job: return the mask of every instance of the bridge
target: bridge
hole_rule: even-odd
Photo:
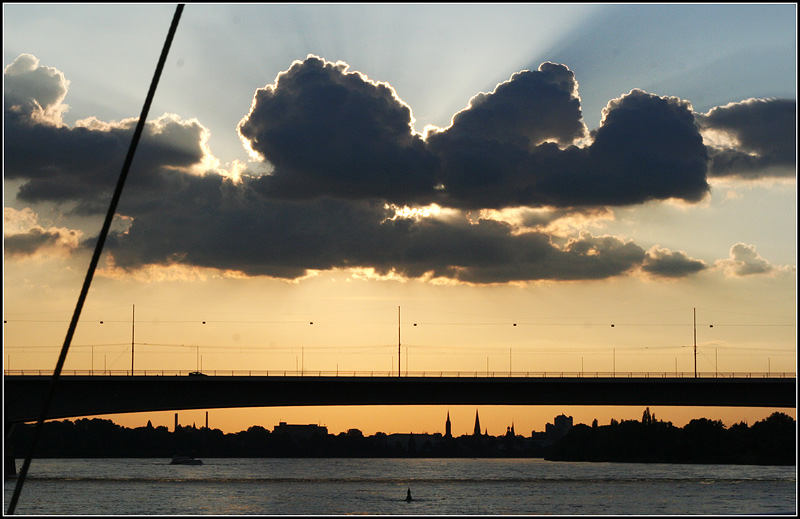
[[[219,371],[196,373],[170,371],[148,372],[61,373],[46,419],[138,412],[245,407],[388,405],[508,405],[705,406],[796,408],[796,373],[564,373],[415,372],[399,375],[386,372],[275,372]],[[7,372],[4,376],[5,423],[37,421],[53,375],[41,372]]]

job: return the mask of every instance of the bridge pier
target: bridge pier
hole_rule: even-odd
[[[12,477],[17,475],[15,463],[15,457],[11,454],[6,453],[4,456],[4,475],[7,477]]]
[[[15,452],[13,447],[13,443],[10,439],[12,431],[14,427],[14,423],[9,422],[5,422],[4,433],[4,477],[12,477],[17,475],[15,460]]]

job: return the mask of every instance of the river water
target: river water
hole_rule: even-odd
[[[201,466],[169,465],[170,459],[33,459],[15,513],[19,515],[330,515],[353,514],[384,515],[577,515],[796,514],[796,467],[556,462],[535,459],[206,459]],[[14,476],[4,481],[5,506],[6,511],[17,480]],[[404,500],[410,489],[413,501]]]

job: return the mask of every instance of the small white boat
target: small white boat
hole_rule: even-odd
[[[190,456],[183,456],[177,455],[172,458],[171,464],[195,465],[201,465],[203,464],[202,460],[196,459]]]

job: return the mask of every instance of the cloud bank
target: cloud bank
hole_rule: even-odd
[[[736,133],[738,142],[728,149],[750,154],[756,149],[784,162],[786,142],[772,147],[758,134],[745,131],[739,111],[767,109],[754,102],[698,117],[686,101],[635,90],[607,103],[600,128],[589,133],[582,120],[577,80],[567,66],[545,62],[535,71],[521,71],[489,93],[478,94],[453,118],[449,127],[416,132],[412,112],[390,85],[349,70],[347,64],[309,56],[278,75],[274,82],[256,91],[250,111],[237,128],[245,148],[273,169],[261,176],[247,171],[234,175],[217,168],[208,146],[208,130],[197,120],[166,114],[148,123],[118,210],[129,225],[110,235],[106,247],[116,268],[131,271],[160,264],[205,267],[295,280],[314,270],[372,269],[379,274],[474,283],[505,283],[515,281],[602,279],[640,271],[656,277],[684,277],[709,267],[683,253],[657,247],[647,250],[622,237],[557,231],[557,223],[577,215],[608,214],[609,208],[672,198],[694,203],[707,196],[709,167],[722,168],[717,148],[710,155],[700,130]],[[69,82],[55,69],[40,66],[35,56],[22,55],[5,69],[6,90],[4,102],[6,178],[22,182],[16,198],[28,204],[56,204],[64,211],[91,216],[104,213],[135,125],[135,119],[106,123],[90,117],[69,128],[60,121]],[[43,231],[5,235],[7,254],[25,254],[57,239]],[[524,207],[529,217],[516,220],[497,216]],[[428,207],[427,217],[411,209]],[[768,130],[780,134],[782,121]],[[91,238],[81,242],[84,249],[94,245]]]
[[[709,136],[712,143],[709,147],[712,161],[709,175],[716,177],[727,177],[758,178],[766,174],[773,176],[795,177],[797,136],[796,135],[796,101],[783,99],[751,99],[714,108],[707,113],[695,115],[699,126]]]
[[[6,207],[4,211],[4,254],[13,257],[35,257],[42,254],[51,253],[62,255],[68,255],[80,246],[80,240],[83,234],[80,230],[55,227],[46,228],[38,224],[38,217],[31,209],[27,208],[21,211]]]
[[[693,202],[703,199],[709,188],[705,177],[708,157],[688,103],[635,90],[605,107],[603,122],[587,147],[576,146],[588,134],[581,115],[577,81],[566,66],[546,62],[536,70],[517,73],[490,93],[474,96],[468,107],[456,114],[447,129],[429,129],[424,139],[413,131],[412,112],[388,85],[371,81],[360,73],[348,72],[346,64],[327,62],[312,55],[303,62],[297,61],[272,84],[256,92],[250,112],[239,125],[239,134],[247,146],[274,166],[274,174],[260,179],[257,188],[265,197],[303,199],[325,196],[348,199],[382,198],[392,203],[415,205],[431,204],[460,209],[500,208],[521,206],[550,207],[625,205],[675,198]]]

